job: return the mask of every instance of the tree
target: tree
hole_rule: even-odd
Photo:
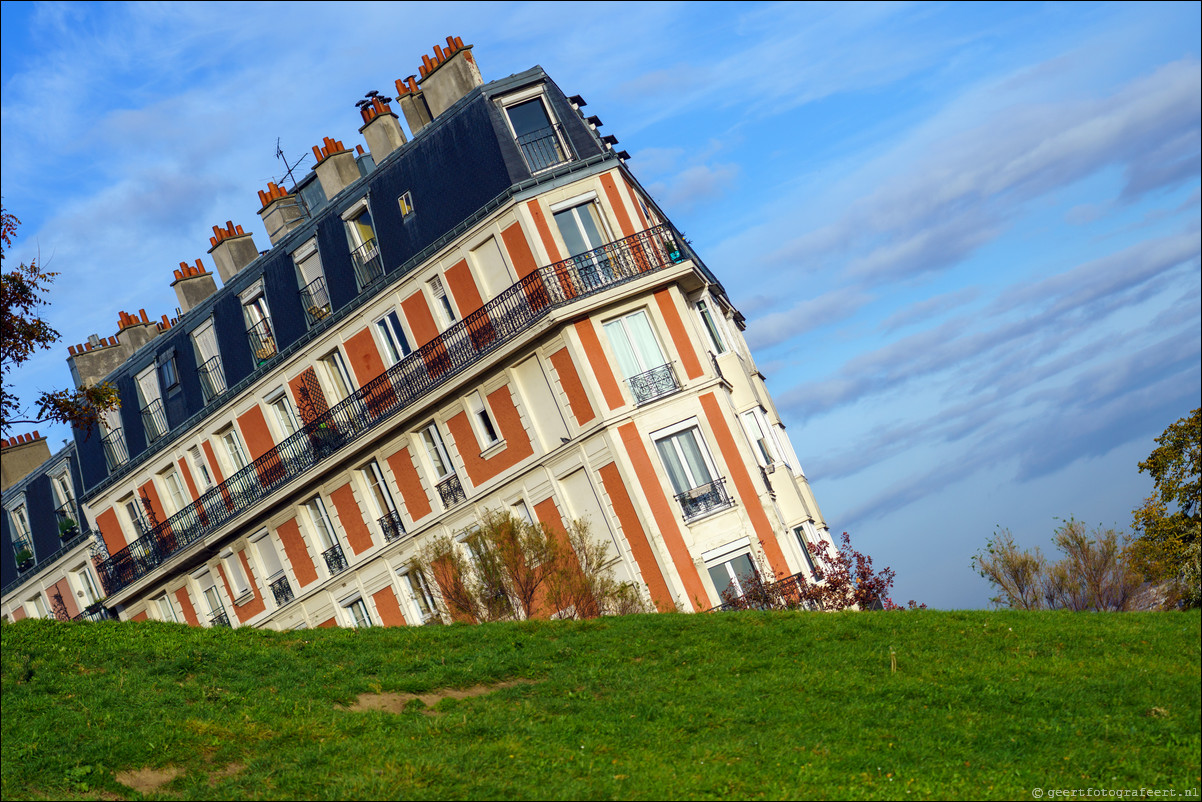
[[[560,618],[589,618],[604,614],[624,614],[644,611],[639,595],[632,585],[615,581],[611,572],[618,558],[609,556],[606,543],[592,539],[588,525],[580,520],[571,522],[566,533],[557,533],[545,524],[526,521],[509,512],[487,511],[478,523],[461,534],[461,539],[443,535],[430,542],[413,561],[413,567],[436,580],[447,615],[453,620],[479,622],[547,617],[553,613]]]
[[[843,532],[839,546],[832,551],[830,544],[822,540],[805,544],[814,561],[814,582],[799,575],[779,581],[763,581],[772,574],[762,566],[752,576],[739,578],[743,593],[738,593],[733,584],[721,593],[724,609],[805,609],[827,611],[882,609],[889,610],[905,609],[893,602],[889,596],[896,572],[887,567],[878,573],[872,569],[872,558],[852,548],[849,533]],[[910,600],[906,606],[910,609],[925,609],[926,605]]]
[[[43,391],[35,401],[37,412],[32,414],[22,407],[10,380],[10,372],[24,363],[37,351],[51,348],[61,337],[40,315],[40,307],[47,305],[45,296],[58,274],[42,270],[34,259],[28,265],[23,263],[11,270],[0,270],[0,412],[0,434],[7,436],[10,427],[44,422],[66,423],[89,432],[97,424],[102,411],[120,406],[116,388],[106,382],[76,390]],[[20,220],[0,206],[0,263],[5,257],[5,251],[11,247]]]
[[[991,600],[995,605],[1024,610],[1055,609],[1109,611],[1124,611],[1130,608],[1142,580],[1132,561],[1125,537],[1115,530],[1098,527],[1089,532],[1083,523],[1071,518],[1055,530],[1054,543],[1064,556],[1057,563],[1049,563],[1037,547],[1032,553],[1019,548],[1009,530],[1001,529],[974,558],[974,567],[1000,594]]]
[[[1149,581],[1166,584],[1172,601],[1184,607],[1197,607],[1202,601],[1202,591],[1199,580],[1199,544],[1202,531],[1202,407],[1168,427],[1156,441],[1159,445],[1139,467],[1140,472],[1149,472],[1156,485],[1156,492],[1144,500],[1143,504],[1133,512],[1133,529],[1136,535],[1132,548],[1135,564]]]

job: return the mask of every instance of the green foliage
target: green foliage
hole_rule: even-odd
[[[0,432],[7,436],[11,426],[43,422],[61,422],[89,431],[98,424],[100,411],[120,406],[116,388],[107,382],[75,390],[43,391],[35,401],[37,415],[29,415],[23,408],[8,379],[10,372],[28,360],[36,351],[50,349],[61,337],[40,315],[41,307],[48,305],[45,296],[58,274],[43,270],[35,261],[0,271]],[[4,252],[10,248],[20,220],[0,207],[0,261],[4,260]]]
[[[1059,561],[1050,564],[1037,547],[1031,553],[1019,548],[1008,529],[999,530],[974,557],[974,568],[1000,593],[990,601],[997,605],[1022,610],[1127,611],[1142,581],[1134,566],[1124,538],[1113,529],[1098,527],[1089,532],[1083,523],[1070,518],[1055,530],[1054,543],[1063,556]]]
[[[1202,605],[1202,584],[1199,580],[1199,544],[1202,533],[1202,407],[1169,426],[1156,441],[1159,445],[1139,467],[1140,472],[1149,472],[1156,484],[1156,492],[1133,512],[1133,529],[1137,537],[1132,549],[1136,563],[1150,581],[1168,583],[1174,601],[1187,608]]]
[[[1199,736],[1201,618],[1198,613],[1073,616],[1061,612],[926,612],[919,617],[877,613],[741,613],[612,617],[581,621],[507,622],[470,626],[272,631],[191,628],[154,622],[80,624],[33,620],[0,626],[0,790],[4,798],[133,798],[115,779],[120,771],[175,766],[181,774],[152,796],[197,799],[762,798],[1030,798],[1032,788],[1197,788],[1202,748]],[[478,697],[409,704],[402,713],[347,710],[364,693],[418,693],[527,680]]]

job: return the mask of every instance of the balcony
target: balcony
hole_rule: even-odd
[[[270,583],[269,587],[274,597],[276,604],[281,607],[285,605],[294,599],[294,593],[286,576],[281,576],[280,578]]]
[[[453,506],[466,500],[466,494],[461,482],[456,474],[452,474],[437,484],[437,490],[444,509],[449,509]]]
[[[328,316],[331,311],[331,304],[324,278],[319,276],[299,291],[302,307],[306,312],[308,324],[310,328]]]
[[[102,445],[109,473],[113,471],[128,460],[128,453],[125,446],[122,430],[115,429],[102,437]]]
[[[223,611],[210,616],[210,627],[220,627],[231,628],[231,624],[228,615]]]
[[[55,510],[55,515],[61,541],[66,541],[70,540],[78,536],[80,532],[79,524],[76,516],[77,515],[73,501],[68,501]]]
[[[215,356],[202,364],[197,371],[201,386],[204,400],[206,406],[213,398],[227,390],[220,356]]]
[[[272,331],[270,321],[264,318],[248,330],[248,337],[256,368],[261,366],[278,352]]]
[[[363,292],[368,287],[383,277],[382,261],[375,238],[368,240],[351,253],[353,265],[359,292]]]
[[[572,160],[573,156],[560,125],[555,124],[518,137],[517,141],[532,174]]]
[[[394,510],[377,520],[384,535],[385,543],[392,543],[404,536],[405,532],[399,511]]]
[[[675,376],[671,363],[667,363],[631,377],[627,381],[636,405],[641,405],[673,393],[680,389],[680,385]]]
[[[671,229],[661,225],[597,249],[605,253],[609,270],[602,281],[586,280],[572,259],[538,269],[496,296],[481,308],[316,418],[251,464],[98,565],[106,593],[114,594],[153,570],[162,560],[202,540],[238,518],[252,506],[350,444],[378,428],[496,350],[532,329],[558,308],[660,270],[681,260],[678,241]],[[457,499],[464,490],[456,478],[457,493],[447,486],[447,499]]]
[[[770,583],[763,582],[758,575],[741,581],[745,585],[743,595],[734,596],[728,592],[722,592],[723,603],[712,608],[710,612],[745,610],[751,609],[762,610],[816,610],[821,609],[803,596],[803,591],[808,583],[804,574],[799,573]]]
[[[323,552],[322,556],[331,575],[336,575],[350,566],[341,547],[338,543]]]
[[[148,445],[156,441],[169,431],[165,410],[161,399],[155,399],[141,409],[141,415]]]
[[[108,620],[117,620],[116,615],[103,606],[102,602],[96,602],[83,610],[71,619],[73,621],[90,621],[94,622]]]
[[[714,512],[734,505],[733,501],[726,492],[724,485],[724,478],[720,478],[674,496],[681,505],[683,521],[690,522]]]

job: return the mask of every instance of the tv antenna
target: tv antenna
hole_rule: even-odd
[[[290,165],[280,145],[280,138],[277,138],[277,147],[275,156],[283,162],[286,169],[286,179],[291,180],[293,185],[292,191],[295,192],[297,183],[293,173],[295,169],[299,168],[307,156],[307,154],[302,154],[295,164]]]

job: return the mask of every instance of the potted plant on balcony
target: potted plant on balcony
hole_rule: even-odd
[[[70,517],[66,517],[59,521],[60,539],[63,541],[67,541],[78,535],[79,531],[77,522]]]
[[[23,547],[16,553],[15,558],[18,571],[23,572],[34,566],[33,552],[27,547]]]

